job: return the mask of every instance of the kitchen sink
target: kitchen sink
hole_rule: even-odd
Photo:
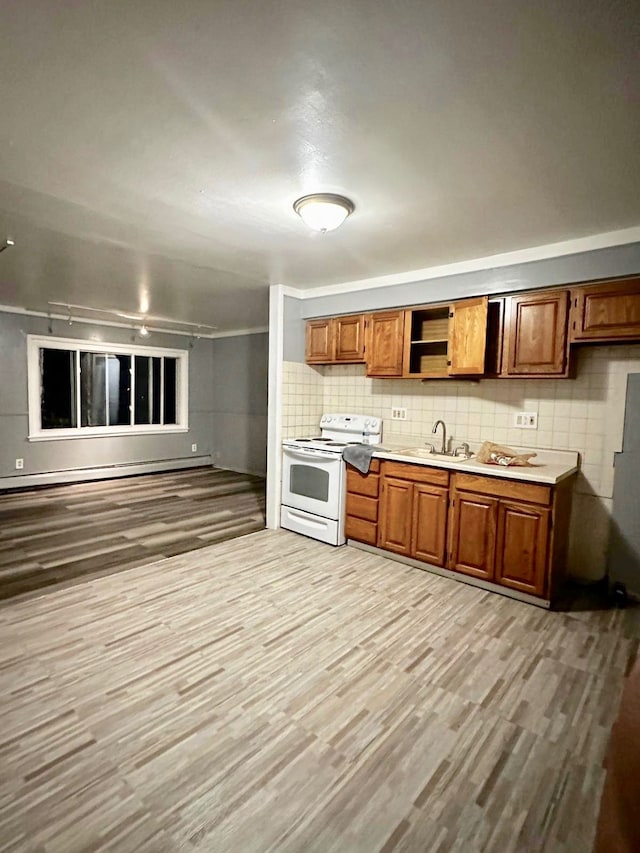
[[[414,457],[427,460],[434,460],[451,462],[452,463],[465,461],[472,457],[460,456],[454,456],[449,454],[433,453],[427,448],[421,447],[412,447],[410,448],[406,448],[396,451],[394,451],[400,455]]]

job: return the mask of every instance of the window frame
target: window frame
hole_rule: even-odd
[[[188,432],[188,374],[189,354],[188,350],[121,344],[37,335],[27,335],[27,361],[29,441],[65,440],[79,438],[181,433]],[[132,357],[132,370],[134,363],[133,356],[176,358],[176,424],[137,424],[85,427],[80,425],[58,429],[43,429],[41,419],[41,394],[40,352],[42,348],[75,351],[79,371],[81,352],[92,352],[110,355],[128,355]],[[79,372],[76,372],[76,393],[80,399]],[[131,406],[136,404],[132,393]]]

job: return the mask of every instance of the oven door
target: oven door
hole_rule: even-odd
[[[340,454],[311,449],[283,447],[282,504],[330,519],[338,520],[342,511],[342,498],[344,473],[344,463]]]

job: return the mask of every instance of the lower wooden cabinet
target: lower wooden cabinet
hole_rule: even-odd
[[[412,531],[412,554],[415,558],[440,566],[444,565],[446,549],[446,536],[448,501],[448,488],[423,484],[415,484],[413,498]]]
[[[549,533],[550,535],[550,510],[529,505],[506,502],[500,502],[498,513],[498,525],[495,567],[495,580],[502,585],[523,592],[538,596],[544,595],[547,576]]]
[[[489,581],[517,591],[544,598],[551,598],[554,569],[557,574],[563,568],[569,513],[571,480],[556,487],[485,476],[455,473],[452,478],[452,500],[450,530],[450,569]],[[555,539],[552,535],[552,520],[555,516],[558,522],[559,534]]]
[[[379,547],[407,556],[411,556],[412,522],[412,512],[414,484],[408,479],[399,479],[383,474],[382,493],[381,505]]]
[[[444,469],[433,469],[423,466],[383,461],[381,472],[380,520],[378,546],[393,552],[441,566],[445,566],[449,473]]]
[[[573,477],[553,486],[459,472],[417,464],[373,460],[372,474],[363,475],[352,469],[348,469],[346,536],[379,548],[549,601],[564,570]]]
[[[347,482],[345,532],[347,538],[375,546],[378,538],[379,481],[380,459],[371,459],[369,473],[365,475],[352,467],[347,467]]]
[[[498,501],[490,497],[462,492],[457,492],[452,505],[451,545],[449,568],[468,575],[492,581],[494,576],[498,506]]]

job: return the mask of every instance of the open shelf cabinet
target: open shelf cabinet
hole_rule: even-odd
[[[449,319],[450,315],[449,305],[430,308],[423,308],[405,311],[405,339],[404,376],[418,378],[444,378],[448,376]]]

